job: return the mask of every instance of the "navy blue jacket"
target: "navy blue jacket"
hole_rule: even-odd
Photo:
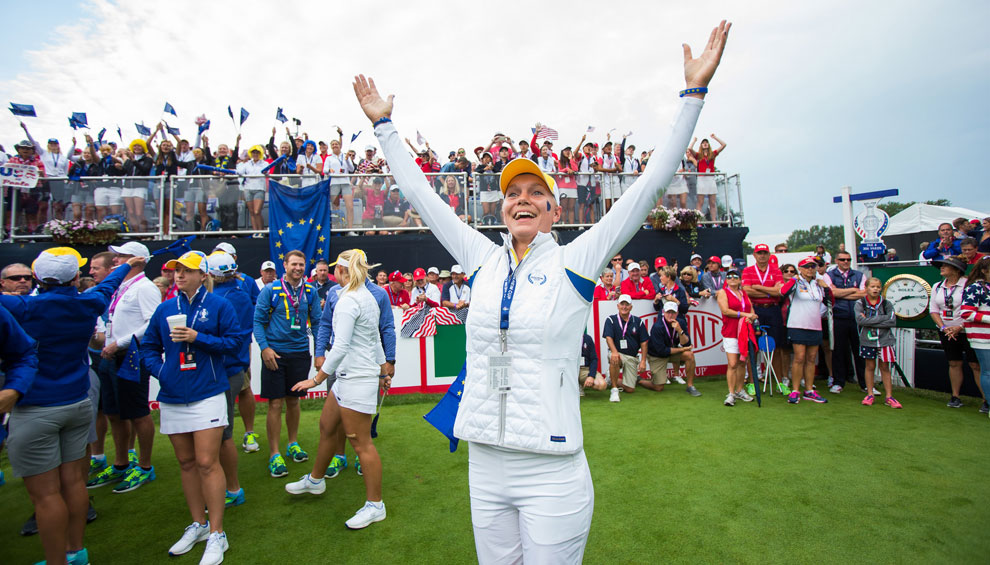
[[[376,300],[380,310],[379,329],[386,360],[395,364],[395,354],[396,340],[393,315],[388,295],[384,289],[373,283],[370,279],[366,279],[365,286]],[[315,356],[325,356],[325,352],[329,349],[333,334],[332,321],[334,308],[339,298],[340,284],[335,284],[328,291],[317,334]]]
[[[594,341],[591,336],[586,333],[583,336],[581,353],[583,360],[582,366],[588,367],[591,372],[597,371],[598,361],[597,353]]]
[[[684,347],[690,344],[690,337],[687,343],[681,345],[675,332],[672,336],[667,333],[668,328],[662,316],[660,316],[651,328],[647,350],[649,355],[661,358],[666,358],[671,356],[671,349],[674,347]],[[681,329],[686,332],[686,326],[678,319]]]
[[[6,308],[29,336],[38,341],[38,370],[33,385],[21,399],[18,405],[53,406],[73,404],[86,398],[90,386],[88,344],[94,332],[97,318],[108,308],[113,294],[130,270],[130,266],[122,266],[113,270],[107,278],[88,292],[80,294],[74,286],[59,286],[43,290],[36,296],[22,296],[0,295],[0,304]]]
[[[157,400],[168,404],[187,404],[211,397],[230,389],[223,357],[227,355],[237,355],[247,334],[240,331],[238,319],[233,307],[226,299],[208,292],[202,286],[194,297],[192,306],[184,293],[162,303],[152,316],[140,348],[142,366],[160,381],[160,390]],[[186,327],[196,330],[198,334],[193,343],[173,342],[169,336],[170,332],[166,317],[184,312],[187,317]],[[180,355],[188,346],[196,357],[196,369],[179,371]]]
[[[827,271],[825,276],[829,277],[834,286],[839,289],[854,288],[858,289],[863,280],[864,274],[860,271],[852,269],[846,271],[847,275],[843,276],[842,272],[837,268]],[[854,315],[853,306],[856,300],[852,300],[843,298],[835,298],[833,306],[833,318],[854,320]]]
[[[237,273],[237,280],[239,285],[249,297],[252,306],[256,305],[260,291],[255,280],[250,277],[246,276],[241,273]]]
[[[224,298],[232,305],[239,321],[239,332],[244,335],[244,340],[237,354],[225,356],[224,363],[228,378],[244,370],[248,370],[250,366],[250,347],[254,308],[249,297],[243,290],[239,280],[234,279],[221,283],[215,283],[213,293]],[[252,280],[252,287],[257,287]]]
[[[5,308],[0,308],[0,369],[4,374],[4,383],[2,388],[15,390],[20,393],[22,397],[27,393],[35,379],[38,366],[38,359],[36,351],[37,344],[20,326],[10,313]]]

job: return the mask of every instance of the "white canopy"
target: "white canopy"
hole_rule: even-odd
[[[953,207],[939,206],[917,203],[890,218],[888,228],[881,237],[935,231],[941,223],[952,222],[955,218],[962,217],[969,219],[980,219],[990,216],[989,214],[960,207]]]

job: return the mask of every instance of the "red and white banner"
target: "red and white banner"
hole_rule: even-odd
[[[36,166],[11,163],[6,163],[0,166],[0,183],[4,186],[11,186],[22,189],[28,189],[36,187],[39,179],[39,171]]]

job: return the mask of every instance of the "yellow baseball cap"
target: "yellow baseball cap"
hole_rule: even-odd
[[[168,261],[163,267],[174,270],[180,264],[190,269],[202,271],[204,273],[208,272],[208,262],[205,254],[198,251],[190,251],[185,253],[179,258]]]
[[[85,266],[87,262],[87,259],[82,257],[78,251],[70,247],[57,247],[46,250],[47,253],[57,256],[66,255],[73,255],[77,260],[79,268]]]
[[[502,170],[500,176],[500,187],[503,195],[512,180],[517,176],[523,174],[532,174],[544,180],[552,195],[556,198],[556,184],[552,176],[548,175],[540,169],[536,163],[529,159],[521,157],[509,162]]]

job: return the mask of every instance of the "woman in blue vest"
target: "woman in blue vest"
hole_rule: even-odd
[[[225,299],[208,291],[206,286],[208,263],[204,253],[191,251],[165,264],[174,271],[179,295],[162,303],[152,316],[141,347],[141,361],[149,372],[159,380],[160,428],[162,433],[168,435],[180,464],[183,491],[193,520],[181,537],[169,550],[170,556],[188,553],[198,541],[208,541],[200,565],[221,563],[228,544],[223,528],[226,482],[218,459],[223,431],[227,424],[227,408],[225,392],[229,387],[224,356],[237,356],[246,335],[240,329],[240,323],[233,306]]]

